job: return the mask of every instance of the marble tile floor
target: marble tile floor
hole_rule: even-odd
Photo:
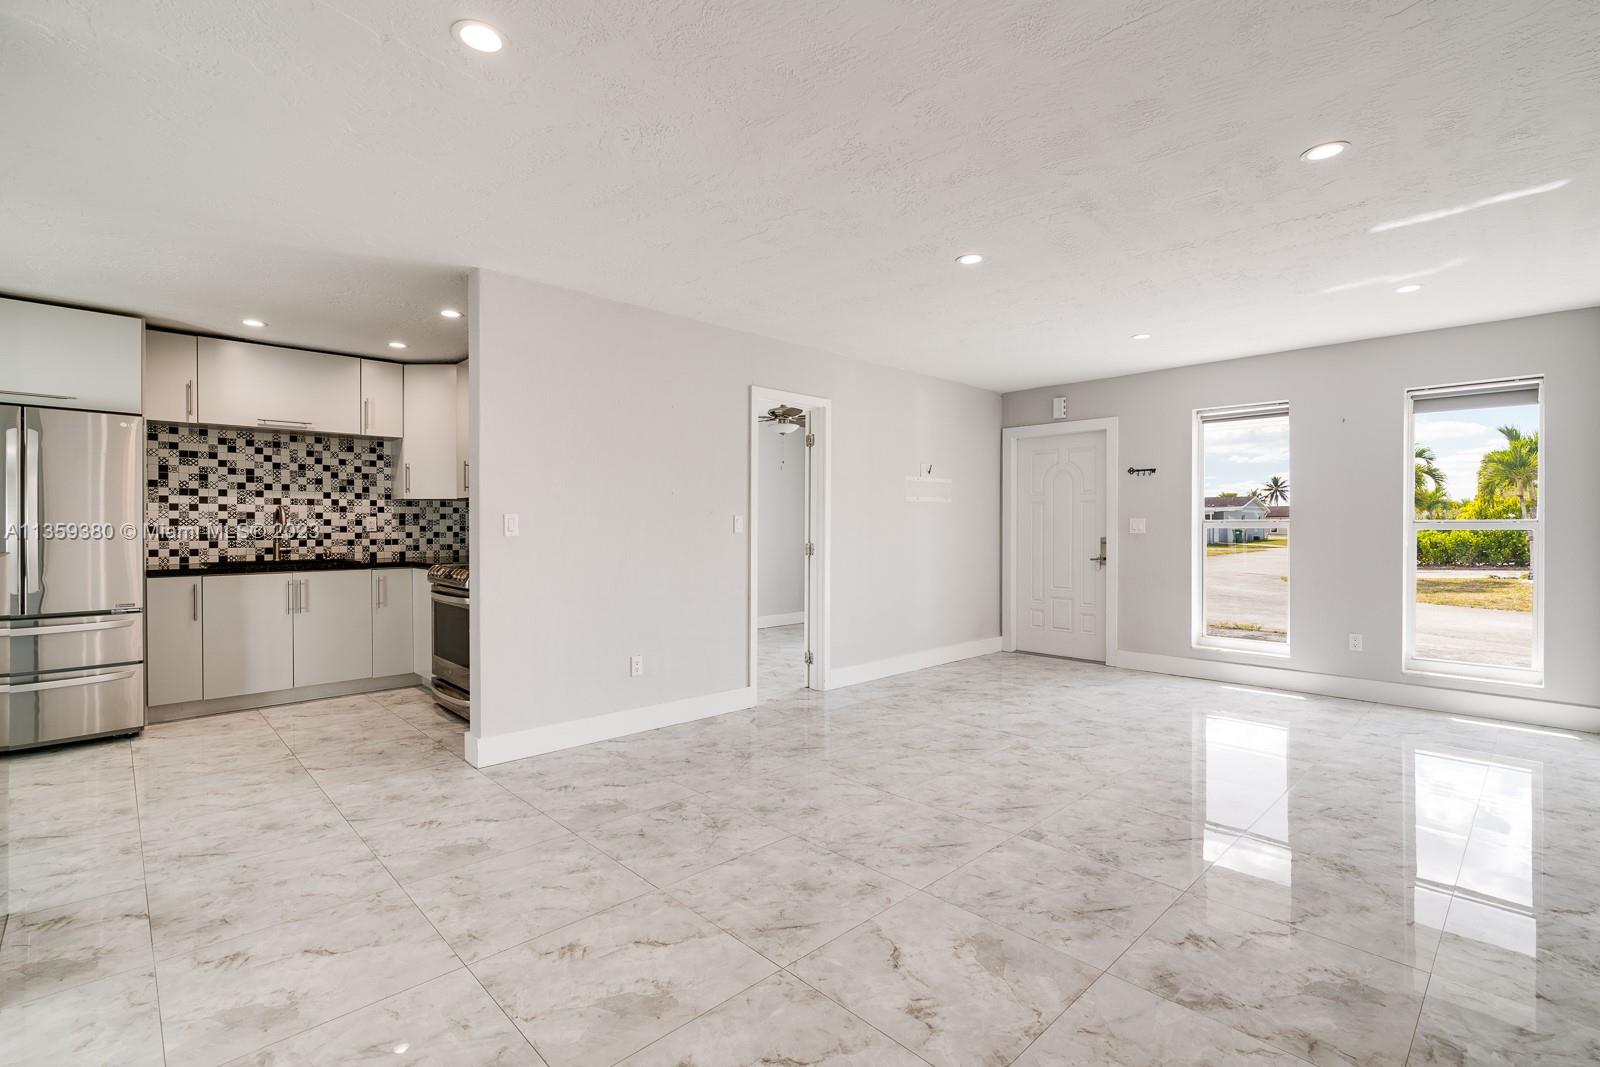
[[[476,771],[460,759],[462,726],[412,689],[150,727],[140,737],[0,758],[0,1064],[396,1064],[714,1067],[778,1063],[884,1065],[1577,1065],[1600,1059],[1600,737],[1013,655],[994,655],[823,694],[776,683],[751,710]],[[787,656],[794,638],[774,633],[762,651]]]

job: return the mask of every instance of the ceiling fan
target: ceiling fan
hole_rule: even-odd
[[[806,416],[803,409],[785,405],[779,405],[772,408],[765,414],[759,417],[758,421],[775,423],[776,432],[780,434],[787,434],[795,432],[806,425]]]

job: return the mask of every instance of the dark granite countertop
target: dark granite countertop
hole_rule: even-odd
[[[444,554],[422,554],[422,555],[381,558],[370,556],[293,558],[278,560],[228,560],[188,562],[168,567],[147,568],[146,576],[151,578],[193,575],[221,575],[363,569],[427,567],[437,563],[458,563],[463,561],[457,557]]]

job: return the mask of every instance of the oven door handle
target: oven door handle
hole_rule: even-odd
[[[470,608],[471,601],[469,597],[458,597],[433,591],[431,598],[434,603],[455,607]]]

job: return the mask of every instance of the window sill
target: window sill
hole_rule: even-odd
[[[1197,651],[1207,653],[1220,653],[1272,660],[1287,660],[1290,656],[1290,647],[1286,645],[1276,648],[1263,648],[1258,643],[1248,642],[1230,642],[1218,639],[1196,640],[1191,642],[1191,648]]]
[[[1546,686],[1543,671],[1517,671],[1509,668],[1504,672],[1474,671],[1465,666],[1441,662],[1421,661],[1407,661],[1402,667],[1402,674],[1424,678],[1442,679],[1480,684],[1485,683],[1525,689],[1542,689]]]

